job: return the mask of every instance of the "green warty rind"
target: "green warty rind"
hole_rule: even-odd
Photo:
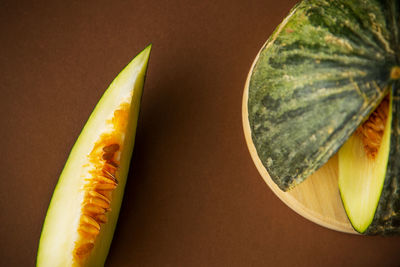
[[[392,67],[399,64],[399,0],[384,1],[364,0],[310,0],[302,2],[293,8],[289,15],[278,27],[262,49],[250,77],[248,105],[249,120],[253,141],[260,159],[275,183],[285,191],[300,183],[321,166],[332,156],[377,105],[386,93],[390,80],[390,72]]]

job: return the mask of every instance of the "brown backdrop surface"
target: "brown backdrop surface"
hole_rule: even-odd
[[[165,1],[139,0],[132,1],[0,1],[0,69],[1,77],[0,118],[1,126],[0,187],[0,266],[33,266],[43,220],[56,182],[71,148],[94,106],[110,82],[128,61],[148,44],[153,42],[153,47],[133,158],[120,218],[106,265],[111,266],[400,266],[400,238],[364,237],[334,232],[309,222],[284,205],[268,188],[258,173],[247,150],[241,125],[241,97],[247,73],[258,50],[296,1],[290,0],[220,1]]]

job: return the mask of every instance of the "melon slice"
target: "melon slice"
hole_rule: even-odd
[[[387,96],[369,118],[346,142],[339,151],[339,187],[342,201],[348,217],[354,229],[361,233],[365,233],[373,221],[382,194],[389,158],[392,115],[392,98]]]
[[[132,152],[133,148],[141,98],[151,46],[148,46],[130,62],[114,80],[101,98],[83,129],[71,151],[56,187],[48,210],[41,235],[37,259],[37,266],[103,266],[108,253],[116,224],[121,204]]]

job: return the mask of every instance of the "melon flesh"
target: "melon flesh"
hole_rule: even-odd
[[[375,214],[382,191],[385,179],[388,162],[390,146],[390,140],[392,113],[392,102],[390,97],[388,116],[385,123],[385,128],[380,146],[378,152],[374,158],[369,157],[364,147],[363,141],[360,135],[356,132],[349,138],[339,151],[339,186],[341,198],[347,215],[354,229],[360,233],[364,233],[372,222]]]
[[[36,266],[49,266],[53,267],[66,266],[103,266],[108,253],[118,216],[121,204],[133,148],[142,92],[151,46],[148,46],[130,62],[114,80],[101,98],[91,115],[72,149],[55,189],[45,220],[40,240]],[[94,218],[93,213],[87,212],[88,207],[102,209],[103,213]],[[99,166],[108,166],[112,169],[105,170],[105,176],[95,176],[100,170]],[[98,197],[88,197],[89,193],[93,195],[99,193]],[[88,219],[84,213],[91,214]],[[82,255],[77,257],[77,250]],[[113,176],[117,182],[112,183]],[[103,209],[98,206],[107,205]],[[90,235],[83,234],[91,231]],[[115,164],[114,168],[109,164]],[[107,182],[100,181],[100,178]]]

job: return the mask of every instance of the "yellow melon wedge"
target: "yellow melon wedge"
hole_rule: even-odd
[[[388,116],[385,124],[385,128],[380,146],[377,154],[375,158],[368,157],[361,137],[355,132],[339,150],[339,186],[341,198],[347,215],[354,229],[360,233],[365,233],[372,222],[380,199],[385,179],[389,156],[391,131],[392,111],[392,102],[390,97]]]
[[[134,143],[140,104],[151,46],[148,46],[129,63],[114,80],[107,89],[95,108],[72,149],[55,189],[45,220],[40,240],[37,258],[37,266],[41,267],[90,266],[103,266],[109,250],[120,209]]]

